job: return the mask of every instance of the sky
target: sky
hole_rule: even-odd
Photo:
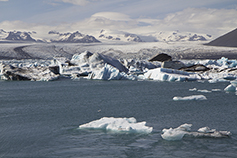
[[[237,0],[0,0],[0,29],[7,31],[19,30],[20,31],[35,31],[41,36],[47,36],[48,31],[55,30],[61,32],[68,32],[77,31],[88,34],[99,33],[101,29],[105,29],[120,31],[124,31],[132,33],[143,34],[165,31],[173,31],[178,30],[184,32],[190,32],[210,34],[214,36],[219,36],[236,28],[237,26]]]

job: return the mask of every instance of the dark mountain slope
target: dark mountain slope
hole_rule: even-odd
[[[214,46],[218,46],[231,47],[237,47],[237,29],[236,29],[232,31],[222,36],[221,36],[218,38],[204,45]]]

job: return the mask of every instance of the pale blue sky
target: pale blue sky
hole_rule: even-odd
[[[164,18],[167,14],[177,12],[187,8],[197,8],[236,9],[237,7],[237,0],[0,0],[0,22],[5,21],[13,21],[18,20],[26,22],[41,23],[52,24],[52,21],[57,23],[70,22],[74,22],[82,20],[89,17],[94,14],[98,12],[118,12],[123,13],[133,18],[145,17],[146,18]]]
[[[52,30],[55,30],[63,32],[74,31],[78,30],[87,33],[98,32],[102,29],[108,29],[133,32],[134,33],[145,33],[162,31],[167,30],[177,30],[201,33],[206,33],[216,35],[220,35],[237,27],[237,0],[0,0],[0,28],[8,31],[15,30],[26,30],[37,31],[41,35],[45,32]]]

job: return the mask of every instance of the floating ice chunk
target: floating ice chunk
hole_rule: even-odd
[[[222,57],[221,59],[217,60],[217,62],[219,65],[220,66],[229,68],[234,67],[236,67],[237,65],[237,60],[229,60],[228,58]]]
[[[201,127],[203,128],[199,128],[198,131],[198,132],[205,133],[212,133],[216,131],[216,129],[211,129],[208,127]]]
[[[201,137],[216,138],[224,138],[229,137],[231,136],[231,132],[229,131],[214,131],[216,129],[212,129],[213,131],[213,132],[211,131],[207,132],[209,131],[205,132],[206,131],[202,132],[204,131],[198,132],[191,132],[185,134],[193,137]]]
[[[212,89],[213,92],[221,91],[221,89]]]
[[[187,132],[191,130],[191,128],[192,124],[186,124],[186,123],[174,129],[173,128],[167,129],[163,129],[162,132],[164,134],[161,134],[161,137],[166,140],[173,141],[177,140],[181,140]]]
[[[189,91],[197,91],[197,88],[192,88],[194,89],[189,89]]]
[[[191,81],[200,79],[200,78],[197,74],[193,73],[190,73],[183,71],[173,69],[163,68],[158,68],[150,70],[144,74],[144,77],[147,79],[149,79],[163,81]]]
[[[211,93],[213,91],[205,90],[197,90],[198,92],[207,93]]]
[[[135,76],[131,75],[127,75],[126,73],[122,72],[121,72],[116,68],[108,64],[105,64],[105,66],[103,68],[96,71],[96,69],[94,69],[92,73],[88,76],[89,79],[106,80],[135,80],[136,78]]]
[[[113,131],[117,132],[121,132],[138,133],[151,133],[153,129],[153,127],[150,127],[146,126],[145,127],[146,123],[145,121],[141,122],[137,122],[135,118],[134,117],[128,118],[121,118],[107,117],[103,117],[103,118],[79,126],[80,129],[100,129]]]
[[[203,95],[191,95],[193,96],[179,97],[173,97],[173,100],[176,101],[189,100],[207,100],[207,98]]]
[[[190,131],[192,126],[192,124],[188,124],[186,123],[181,125],[176,129],[180,130],[185,131]]]
[[[186,133],[187,132],[175,129],[169,128],[171,129],[164,129],[162,130],[163,134],[161,134],[161,137],[166,140],[171,141],[181,140],[184,136]]]
[[[237,80],[232,81],[230,82],[233,86],[237,87]]]
[[[192,124],[184,124],[174,129],[173,128],[167,129],[163,129],[162,132],[161,137],[166,140],[170,141],[181,140],[184,136],[199,137],[203,137],[218,138],[222,138],[231,136],[231,132],[227,131],[216,131],[216,129],[211,129],[208,127],[203,127],[197,130],[199,131],[195,132],[191,132],[191,128]]]
[[[237,91],[237,87],[235,87],[235,86],[231,84],[227,86],[224,90],[224,91],[231,92],[236,92]]]

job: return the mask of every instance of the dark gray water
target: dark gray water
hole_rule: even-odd
[[[233,158],[237,156],[237,95],[233,93],[226,94],[223,90],[229,83],[218,83],[214,84],[194,82],[171,82],[133,81],[99,81],[81,80],[77,81],[67,80],[60,80],[52,82],[33,82],[27,81],[17,82],[8,82],[4,81],[0,82],[0,157],[64,157],[99,157],[103,158],[118,157],[138,158],[147,157],[151,158],[154,157],[194,157],[221,158],[226,157]],[[146,121],[148,126],[153,127],[153,132],[150,134],[143,134],[113,133],[100,130],[79,130],[78,126],[103,117],[135,117],[139,123],[141,121]],[[177,127],[184,123],[189,123],[193,124],[192,130],[195,131],[201,127],[207,126],[220,130],[226,130],[231,131],[233,137],[227,138],[197,138],[185,137],[180,141],[167,141],[162,139],[160,135],[163,128]],[[200,101],[172,101],[173,96],[190,96],[188,95],[201,94],[206,96],[208,100]],[[221,91],[208,93],[192,92],[188,90],[193,88],[210,90],[215,89],[221,89]]]

